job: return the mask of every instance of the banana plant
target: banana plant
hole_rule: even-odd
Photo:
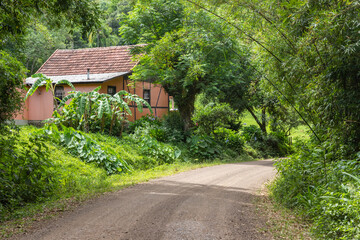
[[[148,102],[141,98],[135,94],[131,94],[124,90],[121,90],[112,96],[107,94],[100,98],[98,110],[98,116],[102,123],[101,128],[103,132],[104,124],[104,115],[110,116],[110,125],[109,134],[110,136],[114,125],[117,120],[121,122],[120,138],[121,137],[126,119],[126,115],[132,115],[129,105],[132,101],[136,105],[139,112],[143,112],[143,105],[146,105],[149,109],[152,114],[152,109]]]
[[[30,96],[32,96],[39,87],[45,86],[46,92],[50,90],[51,93],[53,97],[54,110],[55,112],[58,108],[58,101],[62,100],[55,96],[55,89],[57,85],[60,85],[65,84],[69,86],[75,91],[75,88],[71,82],[67,80],[61,80],[56,83],[53,83],[53,81],[45,75],[40,73],[30,76],[33,78],[38,78],[35,82],[27,92],[24,99],[25,100]]]
[[[93,115],[93,111],[94,105],[98,100],[100,95],[102,95],[98,92],[101,88],[101,86],[99,86],[92,91],[90,92],[85,92],[77,91],[71,92],[65,97],[64,97],[60,103],[59,108],[63,107],[66,103],[68,100],[72,99],[72,104],[76,107],[75,111],[77,116],[78,116],[79,124],[78,128],[81,128],[82,125],[85,132],[89,132],[89,123],[90,119]]]
[[[113,132],[113,128],[118,121],[121,125],[121,127],[119,135],[121,136],[128,115],[132,115],[129,105],[131,103],[136,105],[139,112],[142,112],[144,105],[148,107],[152,114],[152,109],[148,103],[137,95],[129,93],[126,91],[122,90],[112,96],[108,94],[99,94],[100,86],[91,92],[82,92],[78,91],[69,93],[60,103],[59,107],[63,107],[69,99],[71,102],[67,105],[74,109],[69,110],[65,106],[63,113],[69,112],[73,113],[72,116],[75,115],[78,121],[78,129],[82,129],[88,133],[90,126],[90,120],[95,120],[100,122],[100,131],[103,132],[105,127],[105,122],[109,121],[110,125],[109,130],[109,136]],[[72,123],[72,117],[70,122]]]

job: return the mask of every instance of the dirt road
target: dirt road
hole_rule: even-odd
[[[268,236],[260,233],[256,230],[265,227],[265,220],[255,212],[253,202],[256,190],[268,179],[275,175],[271,160],[260,161],[223,165],[199,169],[159,179],[135,186],[113,193],[105,195],[84,205],[73,211],[65,213],[59,218],[47,222],[34,232],[18,236],[17,239],[49,239],[53,240],[66,239],[134,239],[158,240],[163,239],[170,240],[195,239],[193,240],[230,239],[238,240],[243,239],[272,239]]]

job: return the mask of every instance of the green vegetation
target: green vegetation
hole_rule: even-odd
[[[220,155],[211,162],[207,160],[201,164],[188,152],[179,150],[186,148],[182,146],[176,146],[161,142],[149,136],[145,146],[139,144],[138,131],[145,133],[141,126],[135,133],[123,137],[122,139],[98,133],[86,133],[64,127],[61,131],[53,125],[39,129],[32,127],[23,127],[19,129],[8,129],[7,137],[0,142],[3,151],[0,157],[0,190],[1,194],[0,205],[0,221],[4,224],[0,230],[3,237],[14,229],[10,225],[24,221],[27,222],[37,218],[37,213],[46,211],[50,214],[57,209],[67,209],[77,202],[100,193],[117,190],[127,186],[159,177],[190,169],[228,162],[248,161],[253,159],[245,155],[238,155],[235,159],[225,154]],[[15,219],[30,217],[30,220],[17,220]],[[8,145],[9,141],[14,141],[14,145]],[[120,170],[122,174],[114,174]]]
[[[359,80],[360,58],[360,10],[358,1],[346,0],[295,0],[289,1],[261,0],[220,1],[214,0],[145,0],[60,1],[43,2],[26,0],[20,2],[2,1],[0,17],[0,75],[0,194],[1,217],[6,220],[10,213],[30,203],[63,196],[73,196],[74,192],[100,192],[106,189],[113,189],[111,179],[126,179],[140,171],[146,171],[151,175],[156,169],[215,160],[235,159],[246,154],[256,157],[282,156],[293,155],[276,163],[279,173],[271,188],[272,196],[278,203],[302,213],[313,225],[313,237],[321,239],[359,239],[360,117],[360,84]],[[126,123],[127,104],[136,98],[138,107],[142,108],[142,99],[119,92],[117,100],[96,92],[71,94],[73,101],[54,114],[54,124],[36,132],[26,128],[18,132],[5,123],[20,109],[22,81],[28,69],[31,75],[58,46],[71,48],[144,43],[143,47],[134,49],[134,57],[139,60],[132,78],[139,81],[144,80],[162,84],[165,90],[173,96],[179,112],[170,114],[162,120],[149,116],[133,123]],[[56,135],[61,138],[51,144]],[[35,132],[30,136],[24,133],[30,131]],[[294,138],[291,146],[288,136]]]

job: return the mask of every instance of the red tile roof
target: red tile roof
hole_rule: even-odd
[[[136,65],[136,62],[132,61],[129,49],[134,46],[118,46],[114,47],[109,47],[91,48],[70,50],[68,49],[57,49],[36,73],[42,73],[48,76],[76,75],[87,74],[87,69],[89,68],[91,74],[96,74],[120,72],[130,72],[132,68]]]

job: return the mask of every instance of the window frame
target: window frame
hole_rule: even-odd
[[[116,94],[116,86],[107,86],[107,94],[111,95],[112,96]],[[112,89],[114,90],[114,93],[109,93],[109,90]]]
[[[65,91],[64,86],[55,86],[54,93],[56,100],[58,106],[63,99],[65,95]],[[59,94],[60,92],[60,96]]]
[[[143,89],[143,99],[147,102],[148,102],[151,107],[151,90],[149,89]],[[149,98],[147,99],[145,99],[145,92],[149,92],[148,93]]]

